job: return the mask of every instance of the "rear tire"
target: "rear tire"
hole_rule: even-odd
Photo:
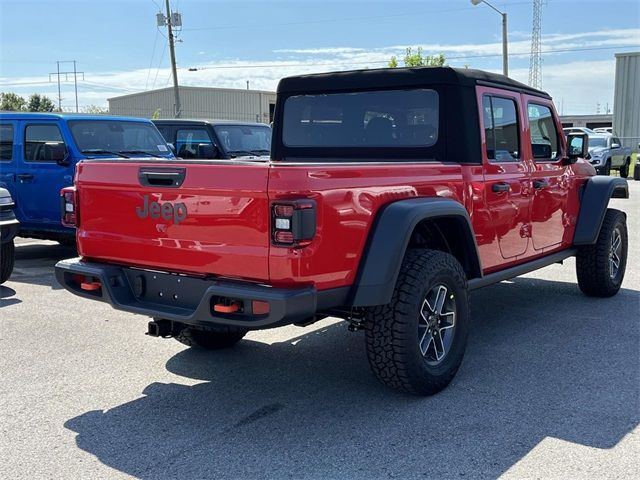
[[[629,172],[630,163],[630,159],[628,158],[627,157],[623,166],[621,166],[619,171],[620,173],[620,177],[624,178],[628,178]]]
[[[640,157],[637,156],[636,158],[636,162],[634,168],[634,172],[633,174],[634,180],[640,180]]]
[[[1,245],[0,250],[0,284],[2,284],[9,279],[12,273],[14,267],[15,257],[15,248],[13,240],[12,240]]]
[[[613,209],[607,209],[598,238],[595,245],[580,246],[576,259],[576,269],[579,287],[585,295],[599,297],[610,297],[616,294],[620,289],[626,269],[628,245],[628,236],[626,224],[626,218],[623,212]]]
[[[231,327],[224,327],[224,326],[212,328],[202,329],[189,326],[185,326],[174,338],[181,343],[190,347],[197,347],[209,350],[218,350],[232,347],[246,335],[247,330]]]
[[[389,387],[416,395],[432,395],[444,389],[454,377],[463,359],[468,334],[469,311],[466,275],[458,261],[452,256],[444,252],[432,250],[412,249],[405,256],[390,304],[368,308],[364,322],[367,353],[370,366],[376,377]]]

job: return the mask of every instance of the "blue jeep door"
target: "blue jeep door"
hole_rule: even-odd
[[[50,230],[65,230],[60,221],[60,207],[59,192],[61,188],[71,185],[74,166],[68,161],[69,151],[64,141],[58,124],[54,122],[38,121],[36,122],[23,122],[23,154],[17,166],[16,177],[17,205],[20,215],[24,221],[23,227]]]
[[[16,130],[13,123],[9,121],[4,122],[0,120],[0,187],[6,188],[11,194],[15,202],[15,169],[17,160],[14,151],[14,137]]]

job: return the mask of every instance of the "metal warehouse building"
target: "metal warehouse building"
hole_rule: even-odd
[[[613,128],[620,138],[624,146],[637,150],[640,142],[640,51],[632,53],[619,53],[615,55],[616,61],[615,82],[613,116]]]
[[[193,87],[179,86],[181,109],[180,118],[215,119],[222,119],[268,123],[272,122],[276,98],[275,92],[252,90],[215,88]],[[161,118],[174,118],[174,94],[173,87],[120,96],[108,99],[110,114],[150,118],[158,110]]]

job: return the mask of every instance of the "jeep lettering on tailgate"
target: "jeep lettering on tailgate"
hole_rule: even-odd
[[[149,217],[153,219],[162,218],[167,221],[172,220],[174,224],[178,224],[186,218],[187,210],[185,203],[177,203],[173,204],[169,202],[161,203],[154,201],[150,201],[148,195],[144,195],[144,207],[136,207],[136,215],[142,219]]]

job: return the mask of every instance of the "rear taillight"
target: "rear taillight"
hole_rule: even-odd
[[[79,217],[77,197],[77,193],[75,187],[67,187],[62,189],[60,193],[61,199],[61,221],[64,226],[71,227],[77,227],[79,223]]]
[[[280,201],[272,204],[272,241],[274,245],[290,247],[303,247],[309,245],[316,232],[316,201],[308,199],[300,199],[302,200],[284,201]]]

